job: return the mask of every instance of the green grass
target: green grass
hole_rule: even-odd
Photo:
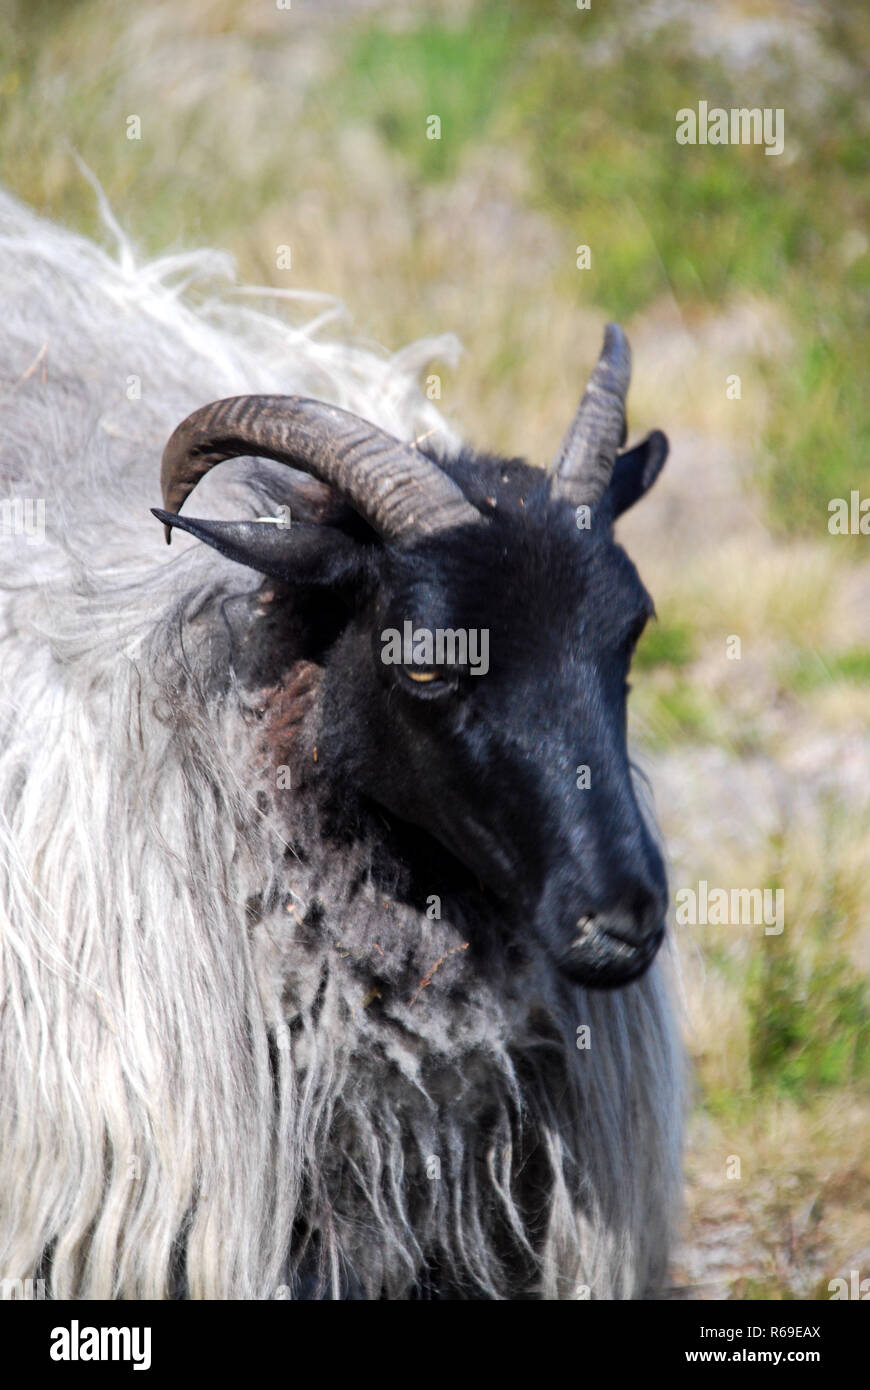
[[[794,1301],[797,1297],[784,1280],[769,1277],[765,1278],[744,1277],[736,1281],[730,1295],[731,1300],[742,1301]],[[817,1295],[821,1298],[830,1296],[826,1293]]]
[[[633,668],[638,671],[648,670],[660,666],[679,668],[687,667],[693,659],[695,646],[694,635],[690,627],[683,623],[667,624],[656,620],[648,625],[639,643],[633,659]]]
[[[339,107],[373,122],[420,182],[443,179],[459,170],[464,153],[487,140],[496,159],[522,150],[532,179],[532,201],[564,232],[566,256],[555,288],[564,295],[587,299],[613,317],[629,317],[665,294],[674,294],[686,316],[721,305],[740,291],[769,295],[793,318],[793,347],[776,361],[749,361],[743,370],[763,376],[771,405],[762,444],[766,461],[762,474],[773,520],[785,529],[820,530],[829,499],[864,483],[870,493],[870,398],[865,357],[855,346],[867,336],[870,259],[866,251],[843,265],[838,250],[847,230],[859,235],[870,221],[870,141],[860,87],[820,89],[812,110],[794,99],[802,76],[784,51],[785,82],[753,74],[753,103],[785,106],[786,155],[769,158],[759,147],[687,147],[675,143],[675,111],[703,98],[726,107],[745,105],[743,85],[715,61],[701,62],[681,45],[679,33],[661,35],[654,45],[623,22],[624,16],[593,8],[587,15],[558,5],[510,6],[500,1],[475,6],[466,29],[432,21],[401,35],[376,27],[365,31],[353,47]],[[846,62],[869,27],[858,8],[847,7],[826,33],[830,51]],[[571,250],[582,242],[592,247],[592,265],[579,284]],[[594,42],[615,37],[620,37],[610,61],[589,58]],[[425,116],[434,112],[442,115],[442,140],[425,140]]]
[[[806,693],[839,681],[870,686],[870,647],[855,647],[840,653],[824,653],[816,651],[798,652],[784,676],[784,684],[797,693]]]
[[[750,962],[746,982],[749,1022],[749,1065],[753,1092],[767,1091],[803,1104],[820,1092],[864,1085],[870,1076],[870,980],[847,955],[845,947],[860,914],[844,874],[835,857],[837,840],[845,831],[841,810],[830,806],[825,831],[829,862],[824,871],[821,900],[809,915],[800,899],[796,904],[792,890],[785,894],[785,927],[782,933],[765,937],[764,948]],[[770,849],[775,860],[789,853],[786,840],[774,835]]]
[[[783,935],[769,938],[750,992],[750,1065],[754,1090],[773,1089],[777,1094],[803,1101],[821,1089],[841,1088],[864,1082],[870,1075],[870,997],[865,979],[859,977],[848,959],[829,952],[805,971]]]
[[[777,359],[749,357],[737,365],[748,385],[763,384],[769,404],[756,469],[766,493],[771,521],[785,530],[818,533],[826,525],[828,501],[858,487],[870,496],[870,395],[863,344],[870,319],[870,255],[859,240],[870,223],[870,124],[855,56],[870,37],[870,15],[857,3],[844,3],[823,24],[824,46],[855,75],[847,83],[810,84],[787,51],[752,75],[752,102],[785,108],[786,155],[768,158],[759,147],[679,146],[674,113],[702,99],[727,107],[746,104],[745,83],[714,58],[699,59],[677,26],[650,37],[604,5],[582,13],[569,4],[483,0],[458,19],[448,19],[433,5],[397,24],[375,15],[336,29],[334,70],[310,89],[300,117],[282,124],[282,139],[262,140],[253,159],[236,140],[233,110],[245,105],[257,83],[245,66],[219,77],[221,102],[152,102],[129,76],[129,58],[102,41],[107,16],[123,14],[100,0],[16,4],[0,65],[0,130],[7,179],[30,199],[92,233],[97,229],[93,201],[73,166],[60,170],[58,147],[71,145],[100,173],[117,214],[148,250],[207,237],[237,247],[248,209],[285,208],[312,177],[323,178],[346,126],[371,129],[399,163],[412,204],[424,189],[447,185],[481,156],[492,169],[518,160],[525,169],[527,204],[549,219],[566,249],[552,276],[551,294],[625,319],[672,295],[688,322],[743,292],[770,297],[790,324],[791,346]],[[67,51],[103,53],[100,63],[79,63],[59,79]],[[125,140],[124,120],[141,107],[143,140]],[[269,57],[270,38],[256,34],[248,40],[254,64]],[[592,268],[578,272],[573,249],[584,242],[592,248]],[[427,119],[440,117],[441,139],[427,139]],[[232,17],[218,10],[211,29],[232,28]],[[842,547],[852,557],[865,553],[858,537]],[[456,226],[457,257],[462,255],[462,225]],[[519,292],[525,267],[516,265]]]
[[[515,50],[515,22],[507,6],[488,7],[479,23],[474,19],[468,29],[426,24],[405,33],[388,32],[376,26],[363,30],[352,48],[339,92],[335,115],[340,119],[370,123],[392,149],[405,158],[419,179],[436,182],[456,172],[464,147],[487,136],[491,122],[506,103],[505,77],[512,69]],[[435,116],[440,122],[440,133],[432,139],[429,122]]]

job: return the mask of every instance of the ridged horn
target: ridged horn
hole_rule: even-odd
[[[196,410],[177,427],[167,443],[162,459],[161,480],[165,509],[176,514],[201,478],[215,465],[227,459],[248,455],[266,457],[308,473],[336,490],[384,539],[406,544],[456,525],[482,522],[480,515],[455,483],[430,459],[368,422],[333,405],[299,397],[254,395],[223,399]],[[171,526],[166,526],[167,544],[171,537]]]
[[[579,504],[593,505],[602,497],[610,481],[617,453],[627,437],[625,402],[631,374],[631,352],[626,336],[619,325],[611,323],[606,326],[603,346],[572,423],[565,436],[553,465],[551,496]]]

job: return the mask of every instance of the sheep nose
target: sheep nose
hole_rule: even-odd
[[[610,909],[597,913],[597,925],[606,935],[635,949],[647,949],[662,935],[667,908],[666,892],[659,884],[636,881],[624,889],[618,901]]]

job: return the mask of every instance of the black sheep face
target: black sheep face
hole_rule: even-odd
[[[561,970],[575,980],[598,988],[624,984],[644,973],[663,937],[667,895],[663,862],[636,800],[626,744],[627,680],[633,649],[653,606],[631,562],[613,538],[613,522],[651,488],[666,458],[667,440],[658,432],[623,454],[630,354],[623,330],[609,324],[601,354],[549,477],[525,463],[467,451],[449,459],[403,444],[339,408],[294,397],[238,397],[203,407],[178,426],[164,452],[162,481],[169,512],[156,513],[169,526],[180,526],[230,557],[289,585],[313,658],[322,666],[318,773],[346,805],[361,800],[388,818],[407,865],[411,833],[439,846],[446,878],[456,866],[499,903],[499,919],[517,934],[533,931]],[[243,453],[271,458],[317,478],[322,501],[286,530],[263,522],[202,522],[176,513],[199,479],[215,464]],[[285,491],[264,479],[263,489],[275,503],[306,501],[297,476]]]
[[[450,464],[451,474],[471,491],[471,476],[484,474],[491,501],[485,526],[456,528],[407,550],[368,547],[360,559],[359,603],[325,662],[321,751],[324,772],[343,788],[354,788],[396,818],[430,834],[501,902],[506,918],[537,934],[562,970],[578,982],[599,987],[622,985],[644,973],[663,937],[667,892],[662,859],[637,803],[625,743],[629,661],[653,606],[632,562],[614,541],[612,525],[619,498],[612,492],[579,520],[574,507],[550,501],[540,473],[523,465],[464,456]]]

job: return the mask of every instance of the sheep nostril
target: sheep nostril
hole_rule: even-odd
[[[653,883],[637,882],[629,887],[608,911],[599,914],[598,926],[608,936],[636,950],[646,950],[659,943],[667,913],[666,890]]]
[[[664,934],[664,922],[660,919],[640,923],[633,917],[621,915],[601,921],[601,929],[605,935],[633,949],[646,951],[657,948]]]
[[[571,946],[574,950],[585,946],[596,936],[609,938],[635,950],[645,950],[657,946],[664,931],[664,909],[650,902],[642,913],[623,908],[608,912],[584,914],[576,920]]]

